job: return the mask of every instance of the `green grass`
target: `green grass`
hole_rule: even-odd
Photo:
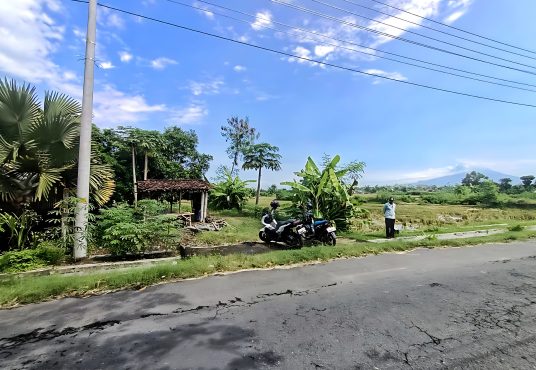
[[[320,262],[340,258],[347,258],[393,251],[404,251],[419,247],[431,248],[449,246],[462,246],[493,242],[504,242],[536,238],[536,232],[524,231],[511,231],[503,234],[468,239],[446,240],[437,240],[429,239],[407,242],[397,240],[380,244],[368,243],[357,243],[345,240],[335,247],[323,246],[289,250],[276,251],[257,255],[199,256],[173,262],[167,262],[152,266],[77,275],[58,275],[35,277],[7,277],[0,279],[0,307],[9,307],[17,305],[43,301],[66,296],[76,297],[121,289],[136,289],[166,281],[198,277],[218,272],[257,268],[263,268],[300,263]]]
[[[258,233],[262,225],[260,221],[254,218],[241,216],[229,216],[224,217],[229,226],[225,227],[219,231],[215,232],[210,231],[208,232],[201,232],[195,236],[192,244],[213,246],[211,245],[235,244],[247,241],[258,241]]]

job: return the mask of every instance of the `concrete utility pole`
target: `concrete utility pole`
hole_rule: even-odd
[[[77,188],[77,196],[78,200],[75,221],[74,258],[79,259],[87,256],[87,234],[90,178],[91,146],[92,117],[94,78],[95,47],[96,45],[96,22],[97,0],[89,0],[85,63],[82,105],[78,167]]]

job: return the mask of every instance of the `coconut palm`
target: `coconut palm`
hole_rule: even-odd
[[[48,200],[52,193],[67,195],[73,194],[76,187],[81,106],[77,101],[63,94],[55,92],[46,92],[42,108],[40,107],[35,88],[26,84],[18,85],[15,81],[0,80],[0,198],[4,201],[23,202]],[[99,204],[105,204],[112,196],[115,186],[112,170],[106,165],[100,163],[93,149],[90,173],[90,187],[93,198]]]
[[[281,169],[281,155],[278,154],[279,148],[266,143],[252,144],[244,152],[244,163],[242,167],[246,170],[250,169],[254,169],[258,170],[258,175],[256,197],[256,205],[258,204],[260,191],[261,175],[262,167],[273,171],[277,171]]]

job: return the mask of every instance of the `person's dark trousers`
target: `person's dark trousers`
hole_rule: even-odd
[[[395,227],[394,229],[395,223],[395,219],[385,218],[386,232],[386,238],[394,238],[395,234]]]

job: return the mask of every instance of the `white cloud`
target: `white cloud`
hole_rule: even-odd
[[[233,68],[234,71],[238,72],[242,72],[246,70],[246,67],[241,65],[235,65]]]
[[[75,73],[71,71],[64,71],[62,75],[65,80],[68,81],[72,81],[77,80],[77,77]]]
[[[255,22],[251,23],[251,27],[255,30],[257,31],[272,25],[272,15],[270,11],[266,10],[265,11],[257,12],[256,14],[256,18]]]
[[[385,77],[396,80],[402,81],[406,81],[409,80],[405,76],[398,72],[387,72],[382,70],[376,69],[366,69],[368,70],[364,70],[364,72],[375,75]],[[373,84],[380,84],[381,82],[385,82],[386,80],[382,78],[375,78],[373,82]]]
[[[20,78],[32,82],[50,81],[56,78],[62,79],[60,68],[49,59],[50,55],[57,50],[64,34],[64,27],[58,26],[46,12],[47,7],[50,11],[59,11],[61,7],[57,1],[49,1],[28,0],[24,1],[0,1],[0,14],[9,15],[2,17],[0,28],[0,71],[10,76]]]
[[[168,58],[164,57],[160,57],[160,58],[155,59],[150,62],[151,67],[158,70],[162,70],[166,68],[167,66],[172,65],[179,64],[175,60]]]
[[[326,56],[335,50],[335,46],[317,45],[314,49],[315,55],[319,57],[324,57]]]
[[[451,24],[455,22],[465,14],[466,14],[469,9],[470,5],[472,4],[473,0],[448,0],[448,8],[455,11],[452,13],[443,20],[444,23]]]
[[[423,18],[414,17],[402,11],[398,11],[392,16],[381,15],[375,19],[386,24],[382,24],[371,21],[366,27],[398,37],[404,34],[406,30],[416,28],[423,22]],[[399,2],[398,7],[406,11],[425,17],[433,17],[439,13],[440,7],[442,0],[405,0]],[[393,40],[391,37],[378,35],[374,37],[374,41],[372,43],[372,47],[376,47],[380,45]],[[402,20],[403,19],[407,19],[412,21],[414,23],[409,23]],[[390,27],[389,25],[398,27],[396,28]]]
[[[101,68],[106,70],[108,69],[112,69],[116,67],[111,63],[113,62],[108,61],[107,62],[103,62],[99,64]]]
[[[168,120],[170,124],[193,124],[198,123],[204,118],[208,115],[208,110],[202,105],[196,104],[192,104],[187,107],[176,109],[171,111],[171,114]]]
[[[121,62],[123,62],[127,63],[131,61],[133,57],[133,55],[125,51],[123,51],[118,53],[120,57]]]
[[[460,18],[465,14],[465,11],[456,11],[444,19],[443,22],[448,24],[452,24],[453,23]]]
[[[138,122],[145,119],[147,113],[166,111],[166,106],[162,104],[152,105],[148,104],[145,98],[140,95],[129,95],[116,89],[110,85],[104,85],[103,89],[95,92],[94,97],[94,112],[95,122],[101,125],[109,126],[113,126],[121,124],[132,123]]]
[[[202,82],[190,81],[189,87],[193,95],[197,96],[210,94],[212,95],[219,94],[221,89],[224,85],[223,78],[217,78],[213,80],[206,82]]]
[[[198,12],[202,14],[208,18],[208,19],[213,20],[214,18],[214,13],[210,11],[208,7],[203,4],[196,1],[196,2],[193,3],[194,6],[204,10],[198,10]]]
[[[97,20],[99,25],[111,28],[123,29],[125,25],[125,20],[112,10],[106,8],[98,7]]]

